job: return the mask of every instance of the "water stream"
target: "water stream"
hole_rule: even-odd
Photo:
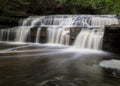
[[[116,63],[110,61],[110,66],[109,63],[109,59],[113,60],[113,59],[117,61],[116,65],[118,65],[119,62],[119,57],[113,55],[109,53],[101,51],[86,49],[77,49],[72,47],[60,45],[45,44],[21,43],[0,43],[0,86],[17,86],[15,85],[22,86],[119,86],[120,84],[120,67],[116,66],[114,65],[111,69],[111,63],[112,65]],[[103,61],[108,61],[108,62],[107,66]]]
[[[76,29],[76,27],[80,29],[81,29],[73,44],[74,44],[75,47],[84,48],[97,49],[101,49],[103,36],[104,34],[104,29],[105,25],[119,24],[119,22],[117,18],[116,19],[114,15],[53,15],[49,16],[33,17],[26,18],[28,19],[23,20],[22,24],[18,27],[8,29],[4,29],[0,30],[0,41],[6,41],[23,42],[31,42],[42,43],[41,34],[44,33],[44,34],[47,33],[44,37],[46,37],[47,40],[44,43],[60,44],[69,45],[71,41],[70,40],[71,33],[70,30],[71,28]],[[47,29],[45,32],[41,31],[43,29]]]
[[[103,37],[104,33],[104,26],[106,25],[117,24],[119,23],[117,19],[112,15],[113,16],[107,15],[95,15],[97,16],[91,15],[73,15],[75,16],[69,15],[65,15],[63,16],[59,15],[55,15],[53,16],[31,17],[28,18],[24,20],[20,26],[8,29],[1,29],[0,32],[0,86],[120,86],[120,60],[119,56],[100,50],[102,46]],[[79,28],[80,30],[73,44],[74,45],[70,45],[70,31],[71,27],[75,29],[75,27]],[[42,43],[42,42],[46,38],[46,42]],[[33,40],[34,38],[34,41],[30,41]]]

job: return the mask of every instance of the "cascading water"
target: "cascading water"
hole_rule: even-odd
[[[65,28],[60,28],[56,27],[58,28],[54,27],[56,28],[48,28],[48,43],[62,44],[68,44],[70,42],[68,41],[67,40],[67,36],[69,35],[70,31],[69,30],[65,30]]]
[[[34,17],[30,17],[24,20],[22,24],[20,24],[21,26],[8,29],[1,29],[0,32],[0,82],[0,86],[52,86],[120,86],[120,64],[119,55],[118,57],[112,54],[102,51],[93,50],[89,50],[92,49],[101,49],[103,36],[104,32],[104,25],[117,24],[118,20],[113,17],[115,16],[92,16],[84,15],[78,16],[80,15],[70,16],[67,15],[63,16],[58,16]],[[72,40],[73,47],[65,46],[57,45],[55,44],[63,44],[68,45]],[[81,48],[90,48],[90,49],[78,49],[74,48],[74,47]],[[39,43],[50,43],[48,44],[37,44]],[[36,42],[34,43],[25,43],[27,42]],[[76,41],[73,43],[74,39]],[[16,42],[20,42],[21,43],[16,43]],[[112,21],[112,20],[112,19],[116,21]],[[76,31],[75,33],[73,32]]]
[[[28,39],[31,38],[31,29],[36,29],[36,35],[34,36],[35,41],[33,42],[38,43],[42,43],[39,41],[43,40],[41,39],[41,35],[43,27],[45,27],[47,30],[47,38],[46,43],[58,44],[62,44],[69,45],[70,41],[70,29],[72,28],[76,29],[76,27],[82,29],[76,38],[73,46],[75,47],[84,48],[97,49],[101,49],[102,45],[102,41],[104,33],[104,26],[106,25],[119,24],[119,22],[117,18],[114,17],[116,16],[104,15],[68,15],[52,15],[54,16],[50,16],[34,17],[30,17],[22,21],[24,22],[21,25],[21,26],[9,29],[1,29],[0,32],[0,41],[7,41],[23,42],[27,42]]]
[[[102,47],[102,41],[104,33],[102,30],[103,29],[99,29],[87,30],[83,29],[79,34],[76,39],[74,43],[74,46],[79,48],[83,48],[96,49],[101,49]]]
[[[3,29],[0,30],[0,41],[5,41],[9,42],[10,41],[14,41],[16,34],[16,30],[17,32],[16,26],[15,28]]]
[[[93,17],[91,20],[91,26],[95,26],[104,27],[106,25],[118,24],[119,23],[117,18],[103,18],[97,17]]]
[[[34,42],[39,43],[40,39],[41,28],[38,28],[36,36],[36,41]]]
[[[74,43],[74,46],[77,47],[82,48],[97,49],[102,49],[102,44],[104,32],[104,26],[106,25],[119,24],[119,23],[118,19],[114,18],[104,17],[92,17],[91,20],[90,26],[93,26],[91,27],[90,28],[93,28],[91,29],[93,30],[89,29],[89,26],[87,29],[82,29],[80,33],[78,35]]]

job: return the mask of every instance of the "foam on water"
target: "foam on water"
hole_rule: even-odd
[[[112,59],[110,60],[105,60],[101,62],[100,61],[100,66],[107,68],[119,69],[120,71],[120,60]]]

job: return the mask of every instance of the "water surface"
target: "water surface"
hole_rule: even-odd
[[[119,57],[113,55],[102,51],[91,50],[85,49],[75,49],[68,46],[57,45],[43,44],[32,44],[13,43],[0,43],[0,86],[120,86],[120,72],[119,68],[108,68],[102,67],[99,65],[101,61],[114,59],[119,60]]]

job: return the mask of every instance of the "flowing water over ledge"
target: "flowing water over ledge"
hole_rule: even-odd
[[[120,84],[120,63],[119,56],[116,56],[112,54],[102,51],[98,51],[97,49],[101,49],[102,48],[102,44],[104,32],[104,26],[107,25],[115,24],[119,24],[118,19],[114,17],[116,16],[103,15],[99,15],[95,16],[91,15],[76,15],[78,16],[73,15],[73,16],[60,15],[56,16],[54,15],[52,16],[30,17],[22,21],[22,23],[20,26],[8,29],[1,29],[0,32],[0,86],[119,86]],[[72,28],[76,29],[73,27],[79,27],[79,33],[75,39],[74,43],[73,41],[73,46],[70,47],[69,44],[70,44],[71,28]],[[44,29],[44,31],[46,26],[46,30],[44,33],[43,29]],[[84,48],[90,48],[88,49],[82,49]],[[91,49],[95,49],[97,50],[89,50]],[[60,44],[64,44],[65,45],[60,45]],[[76,49],[76,48],[80,48],[81,49]],[[32,43],[27,43],[30,42]]]
[[[102,51],[98,51],[85,49],[76,49],[68,46],[56,45],[46,44],[18,43],[2,43],[1,41],[0,46],[0,86],[120,86],[120,69],[118,68],[107,68],[103,66],[99,65],[102,64],[101,61],[115,59],[119,60],[119,58],[118,57],[108,53]]]
[[[74,47],[94,49],[98,50],[103,48],[102,47],[105,25],[113,25],[119,24],[119,22],[118,18],[115,17],[115,15],[50,15],[48,16],[31,16],[23,20],[19,26],[7,29],[1,29],[0,32],[0,41],[13,42],[23,42],[42,43],[49,43],[56,44],[73,45]],[[76,29],[78,29],[77,31],[77,35],[76,33]],[[74,34],[73,36],[71,35]]]

